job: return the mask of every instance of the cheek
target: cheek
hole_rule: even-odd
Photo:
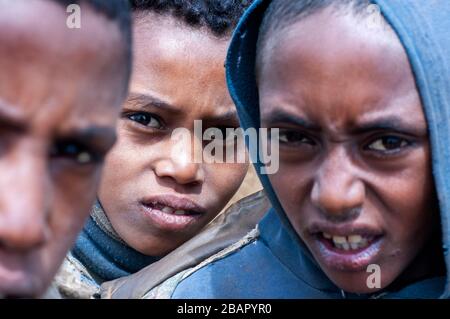
[[[434,183],[432,178],[431,171],[426,165],[417,165],[402,174],[396,174],[383,180],[379,179],[377,184],[378,196],[385,211],[383,218],[385,226],[389,231],[389,235],[392,239],[394,244],[409,249],[419,250],[429,235],[433,226],[433,219],[438,216],[437,200],[434,194]],[[415,245],[411,245],[410,242],[415,242]],[[387,189],[385,185],[391,185]]]
[[[89,207],[94,198],[100,182],[100,178],[103,165],[101,164],[95,164],[87,166],[72,166],[75,164],[70,164],[67,166],[64,164],[57,164],[52,166],[52,175],[50,183],[52,183],[52,188],[54,191],[54,195],[53,202],[59,206],[64,206],[65,210],[75,210],[81,207]]]
[[[99,195],[102,199],[113,198],[118,201],[129,192],[136,187],[138,180],[142,178],[145,168],[145,164],[144,159],[148,158],[142,147],[139,153],[137,148],[125,138],[121,138],[109,153],[106,158],[102,173]],[[103,200],[101,204],[105,204]]]
[[[291,221],[294,216],[299,216],[298,212],[304,203],[304,199],[308,197],[309,184],[308,182],[311,178],[309,173],[300,166],[282,163],[280,163],[280,170],[275,174],[269,175],[269,179],[283,208]]]
[[[209,165],[204,169],[207,171],[206,182],[204,189],[208,192],[210,196],[214,197],[220,206],[225,205],[232,196],[234,195],[241,185],[248,171],[248,164],[212,164],[214,165]]]
[[[78,174],[76,175],[60,172],[59,176],[53,179],[53,195],[49,221],[49,225],[51,236],[49,243],[45,250],[43,258],[48,270],[53,269],[55,271],[63,257],[73,244],[76,238],[84,224],[89,214],[94,201],[100,173],[100,167],[90,174]]]

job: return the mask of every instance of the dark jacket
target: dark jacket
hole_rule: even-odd
[[[113,298],[141,298],[160,285],[171,278],[192,269],[220,251],[238,241],[245,235],[254,228],[271,205],[263,191],[260,191],[236,202],[224,212],[216,217],[205,229],[193,238],[188,241],[160,260],[151,264],[135,274],[112,281],[104,283],[101,287],[101,297],[106,299]]]

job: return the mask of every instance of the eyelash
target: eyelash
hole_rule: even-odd
[[[301,132],[293,130],[286,130],[280,129],[279,134],[279,143],[288,147],[294,147],[299,145],[299,144],[303,145],[308,144],[306,145],[314,146],[318,144],[312,139],[305,134]],[[297,137],[297,140],[292,142],[290,141],[283,141],[283,137],[289,136],[290,135],[294,135],[294,137]]]
[[[162,121],[158,116],[148,112],[137,111],[134,111],[130,112],[123,112],[122,117],[135,123],[141,126],[145,127],[149,129],[160,129],[158,130],[164,129],[164,124],[163,126]],[[141,123],[136,119],[131,118],[134,116],[144,116],[148,117],[148,123],[146,124]],[[158,127],[147,126],[151,123],[152,119],[157,121],[158,125]]]
[[[379,136],[375,138],[372,138],[370,142],[365,144],[363,150],[371,153],[377,156],[382,157],[394,156],[399,154],[405,150],[413,145],[412,141],[403,137],[391,134],[392,135],[387,135]],[[384,150],[377,150],[370,147],[375,144],[380,143],[387,142],[388,139],[395,139],[396,144],[400,144],[392,149],[388,149]],[[385,146],[384,144],[379,146]]]

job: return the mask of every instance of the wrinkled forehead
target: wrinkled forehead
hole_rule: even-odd
[[[389,108],[396,112],[409,112],[413,109],[420,112],[420,100],[413,75],[406,52],[397,37],[387,25],[383,25],[382,29],[372,28],[359,18],[349,15],[329,13],[325,10],[296,23],[272,40],[272,45],[267,45],[263,65],[259,71],[258,84],[262,108],[277,105],[294,105],[303,109],[308,108],[316,112],[328,114],[338,113],[341,118],[344,113],[363,116],[367,112],[376,112]]]
[[[162,16],[150,13],[135,22],[133,36],[135,42],[134,49],[133,71],[131,85],[131,90],[135,93],[148,93],[176,107],[180,110],[192,114],[221,113],[235,109],[229,93],[226,84],[224,65],[227,50],[230,38],[217,38],[203,30],[193,28],[180,23],[171,16]]]

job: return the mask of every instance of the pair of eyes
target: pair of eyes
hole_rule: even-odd
[[[374,151],[389,153],[397,151],[409,145],[411,143],[402,137],[392,135],[386,135],[375,139],[367,144],[366,149]],[[279,143],[290,146],[297,146],[302,144],[315,145],[317,144],[315,142],[304,134],[293,130],[281,130],[279,136]],[[163,126],[160,120],[155,116],[149,113],[141,112],[138,112],[127,115],[129,119],[147,127],[158,129],[162,129]]]
[[[365,145],[364,149],[371,151],[381,152],[386,153],[394,153],[410,145],[410,141],[402,137],[394,135],[384,135],[374,138]],[[279,137],[280,144],[290,147],[297,147],[303,145],[307,145],[314,146],[318,144],[315,141],[304,134],[300,132],[293,130],[284,130],[280,130]]]

